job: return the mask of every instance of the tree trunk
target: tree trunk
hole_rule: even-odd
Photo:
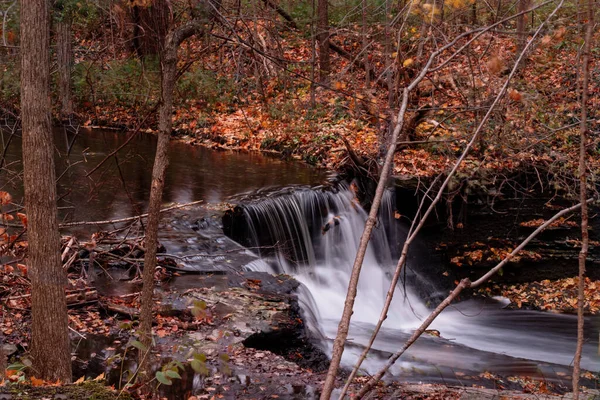
[[[159,128],[157,148],[153,168],[151,189],[146,230],[142,298],[142,302],[139,333],[141,342],[149,348],[151,343],[152,312],[154,281],[154,272],[157,265],[156,257],[158,242],[158,229],[166,169],[168,164],[168,149],[172,124],[171,118],[173,101],[173,94],[176,76],[177,49],[172,50],[166,50],[161,62],[161,105],[159,109]]]
[[[363,51],[364,52],[363,57],[365,68],[365,86],[368,91],[370,88],[370,79],[369,56],[369,51],[367,48],[368,44],[367,31],[367,11],[368,5],[367,0],[362,0],[361,4],[362,8],[362,22],[361,31]]]
[[[49,3],[44,0],[28,0],[26,6],[21,3],[21,106],[25,204],[28,216],[27,238],[29,243],[28,252],[29,275],[32,285],[32,335],[31,352],[36,375],[46,380],[71,382],[71,361],[65,289],[66,279],[60,260],[60,238],[58,229],[56,197],[56,181],[53,156],[53,141],[51,124],[49,40],[50,36]]]
[[[526,29],[527,23],[527,14],[523,14],[517,17],[517,54],[521,53],[527,41],[527,33]],[[518,8],[517,12],[520,13],[526,10],[530,7],[530,0],[518,0]]]
[[[73,112],[71,97],[71,75],[72,57],[71,22],[70,18],[64,17],[56,25],[57,54],[58,76],[58,87],[60,107],[60,112],[61,118],[66,119],[72,116]]]
[[[587,141],[587,109],[590,69],[591,43],[593,39],[593,33],[595,14],[594,0],[588,0],[588,20],[586,25],[585,40],[582,57],[581,110],[580,135],[579,177],[580,175],[580,201],[582,202],[581,215],[581,229],[582,243],[579,258],[579,269],[577,323],[577,342],[572,376],[573,396],[574,400],[579,400],[579,381],[581,370],[580,366],[582,354],[584,338],[584,296],[586,268],[586,261],[588,253],[589,240],[588,229],[588,207],[585,201],[587,197],[587,151],[586,147]]]
[[[328,0],[318,0],[317,5],[317,39],[319,46],[319,57],[320,79],[321,81],[325,81],[329,75],[331,69],[330,64],[329,26],[328,21]]]
[[[157,148],[154,163],[146,229],[143,280],[143,285],[141,298],[140,325],[138,333],[141,341],[149,350],[152,340],[152,326],[153,316],[152,311],[154,287],[154,273],[157,263],[156,257],[158,242],[158,227],[166,170],[168,163],[168,149],[172,125],[173,92],[177,78],[177,51],[180,44],[189,37],[195,34],[203,32],[205,21],[197,19],[169,33],[166,37],[160,51],[161,61],[161,99],[159,111],[159,128]],[[140,358],[140,372],[145,370],[144,361],[146,357],[143,353]]]

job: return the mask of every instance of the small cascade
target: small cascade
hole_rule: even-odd
[[[239,206],[223,218],[225,233],[239,243],[259,253],[260,258],[246,265],[247,269],[292,275],[302,284],[296,292],[306,325],[326,353],[330,353],[343,309],[352,268],[367,215],[356,199],[352,187],[341,185],[336,188],[295,188],[274,192],[262,192],[255,196],[239,199]],[[442,333],[440,338],[424,335],[390,372],[394,376],[406,376],[407,371],[421,371],[413,378],[421,382],[422,374],[445,383],[453,382],[457,368],[475,372],[490,371],[500,374],[524,368],[545,368],[543,363],[555,363],[548,374],[566,370],[572,359],[575,340],[575,324],[572,316],[503,309],[502,303],[473,299],[457,303],[445,310],[430,327]],[[342,359],[342,365],[351,366],[369,340],[374,326],[379,318],[401,246],[407,235],[408,226],[401,218],[397,218],[395,193],[390,190],[385,193],[376,225],[363,263],[347,346]],[[425,302],[431,299],[438,300],[445,290],[432,284],[441,268],[422,242],[414,241],[400,281],[395,289],[394,299],[372,353],[362,365],[368,373],[374,373],[430,312]],[[597,333],[593,330],[586,341],[582,365],[593,371],[600,369],[600,358],[597,354]]]
[[[348,283],[367,215],[349,186],[341,185],[334,190],[298,188],[292,191],[264,196],[258,201],[249,201],[238,207],[225,225],[238,227],[227,232],[235,240],[251,248],[256,248],[265,262],[253,264],[250,268],[292,275],[304,285],[299,292],[300,302],[306,314],[315,316],[313,325],[336,324],[342,313]],[[375,323],[381,311],[395,265],[397,249],[406,236],[407,228],[394,217],[394,193],[390,190],[385,193],[378,222],[374,230],[363,264],[353,318],[355,322]],[[415,295],[411,287],[416,284],[430,284],[413,273],[407,273],[407,284],[398,284],[392,308],[385,325],[397,329],[409,330],[417,326],[421,318],[428,313],[422,300]],[[318,332],[317,326],[311,326],[313,332]]]

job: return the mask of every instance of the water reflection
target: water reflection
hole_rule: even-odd
[[[77,133],[55,128],[55,154],[56,170],[58,178],[59,216],[61,221],[103,220],[134,215],[145,211],[150,187],[152,166],[157,138],[147,134],[141,134],[115,156],[110,158],[90,178],[85,175],[115,149],[124,143],[130,133],[114,131],[82,129]],[[215,151],[174,141],[170,146],[171,163],[168,168],[163,202],[186,202],[203,199],[208,202],[218,202],[232,195],[259,188],[292,184],[313,184],[322,182],[325,177],[325,173],[298,163],[285,162],[258,154]],[[5,168],[0,171],[0,190],[9,191],[17,203],[22,201],[22,182],[14,176],[22,170],[21,157],[21,138],[18,132],[9,144],[6,154]],[[9,141],[10,133],[1,131],[3,147]]]

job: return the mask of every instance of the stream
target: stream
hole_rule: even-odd
[[[243,269],[291,274],[302,284],[297,294],[309,329],[320,347],[330,353],[343,306],[348,280],[366,217],[365,211],[358,205],[350,188],[344,184],[331,183],[332,175],[297,163],[285,162],[258,154],[214,151],[173,141],[170,150],[171,161],[167,173],[164,204],[205,200],[203,205],[170,212],[161,224],[160,240],[168,253],[186,257],[182,264],[186,269],[207,272]],[[464,384],[464,376],[476,376],[485,371],[505,375],[527,375],[570,386],[570,370],[576,343],[576,316],[504,309],[505,301],[469,299],[455,304],[442,313],[430,328],[439,331],[440,337],[424,335],[399,361],[389,373],[404,380]],[[123,132],[95,130],[74,133],[57,129],[55,133],[60,220],[65,222],[115,219],[144,213],[149,193],[155,138],[149,135],[140,135],[115,158],[110,159],[89,178],[86,174],[127,138]],[[344,366],[350,366],[361,352],[380,313],[396,259],[396,249],[406,237],[408,225],[394,218],[394,191],[388,190],[383,201],[377,226],[364,262],[348,344],[343,360]],[[394,352],[429,313],[431,302],[445,294],[431,277],[441,267],[433,263],[429,249],[417,242],[411,250],[405,276],[397,288],[391,310],[371,355],[362,366],[370,373],[377,371],[389,355]],[[20,161],[20,137],[11,137],[4,168],[0,173],[0,190],[11,192],[16,202],[21,202]],[[600,371],[598,317],[586,319],[586,340],[581,367],[591,371]],[[223,202],[239,205],[234,223],[223,227],[221,210],[212,206]],[[65,232],[87,238],[95,230],[88,227],[77,227]],[[1,144],[8,143],[10,135],[4,131]]]

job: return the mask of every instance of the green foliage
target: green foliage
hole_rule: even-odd
[[[102,66],[94,62],[83,62],[76,65],[73,72],[73,84],[74,96],[80,103],[89,102],[93,104],[97,102],[109,102],[121,106],[132,107],[157,100],[159,92],[160,77],[158,71],[158,62],[154,60],[146,60],[142,63],[139,59],[114,60]]]
[[[202,353],[195,353],[194,355],[193,353],[193,358],[190,364],[193,370],[198,374],[202,376],[207,376],[211,373],[210,372],[206,364],[206,359],[207,361],[206,355]]]
[[[234,83],[231,79],[227,79],[219,76],[215,73],[201,68],[196,68],[185,72],[177,82],[176,91],[176,97],[178,101],[191,100],[200,100],[205,102],[209,105],[213,105],[217,103],[226,103],[234,101]]]
[[[137,340],[135,340],[130,343],[131,345],[132,346],[143,352],[147,351],[147,346],[144,345],[144,344]]]
[[[185,369],[184,365],[178,361],[172,361],[164,365],[160,370],[155,373],[155,377],[157,381],[161,384],[166,385],[172,385],[174,379],[182,379],[181,375],[179,374],[178,370],[184,371]]]
[[[74,20],[85,23],[87,21],[92,20],[98,17],[99,10],[97,4],[91,1],[81,0],[54,0],[54,16],[56,20],[60,21],[65,19]]]
[[[9,108],[18,105],[20,98],[20,69],[16,60],[6,60],[3,66],[0,70],[0,104]]]

